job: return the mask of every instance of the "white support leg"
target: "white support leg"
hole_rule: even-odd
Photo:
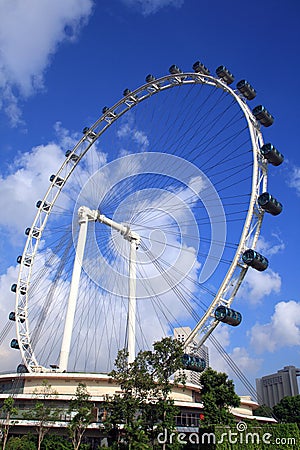
[[[136,255],[137,243],[135,239],[131,239],[130,244],[129,270],[129,285],[128,308],[128,319],[127,326],[128,340],[127,344],[128,358],[128,363],[132,363],[134,361],[135,357],[136,319]]]
[[[78,211],[80,227],[74,264],[68,303],[64,332],[61,349],[59,367],[59,371],[66,371],[67,369],[70,350],[73,326],[77,300],[83,259],[87,233],[88,221],[98,221],[107,225],[121,233],[124,238],[130,242],[129,275],[129,289],[128,312],[127,323],[128,363],[134,362],[135,356],[135,349],[136,309],[136,251],[140,242],[140,236],[136,233],[130,230],[129,226],[125,226],[114,221],[101,214],[96,210],[91,210],[87,207],[81,206]]]
[[[61,349],[59,367],[60,371],[66,371],[67,369],[70,350],[73,326],[77,300],[83,258],[86,240],[88,223],[89,219],[88,214],[83,214],[81,209],[79,209],[79,221],[80,227],[75,258],[68,302],[64,331]]]

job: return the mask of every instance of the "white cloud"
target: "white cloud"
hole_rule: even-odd
[[[18,155],[10,166],[8,173],[0,174],[0,188],[1,192],[0,201],[0,209],[6,213],[0,215],[0,231],[5,232],[5,235],[14,239],[14,244],[20,235],[24,237],[23,232],[26,227],[30,227],[36,212],[36,202],[43,198],[49,186],[49,177],[57,172],[65,158],[65,150],[70,149],[74,146],[80,136],[72,133],[62,127],[62,123],[58,122],[53,126],[57,137],[54,141],[44,145],[39,145],[24,153]],[[86,160],[87,165],[89,161],[88,154]],[[84,179],[82,171],[80,176]],[[66,197],[63,201],[67,201]]]
[[[0,226],[5,228],[11,237],[16,232],[21,232],[26,226],[30,226],[36,211],[35,204],[45,194],[49,184],[49,177],[52,173],[56,173],[64,158],[64,154],[61,148],[55,143],[51,143],[46,145],[41,145],[33,148],[32,151],[22,154],[15,160],[10,169],[10,173],[5,176],[0,176],[0,188],[1,192],[0,203],[0,209],[6,213],[1,215],[0,220]]]
[[[254,374],[257,372],[261,365],[263,361],[262,359],[257,359],[252,356],[250,356],[247,350],[243,347],[235,347],[231,353],[230,355],[232,359],[242,372],[248,376],[250,374]]]
[[[262,359],[253,358],[253,354],[250,355],[245,347],[234,347],[231,351],[227,350],[229,356],[243,373],[248,375],[256,373],[262,364]],[[210,338],[205,344],[209,347],[210,366],[215,370],[226,373],[230,376],[228,377],[236,379],[236,375],[222,356],[213,344],[213,342]],[[220,324],[214,331],[213,335],[225,350],[229,348],[231,330],[229,326]]]
[[[117,135],[119,139],[126,138],[130,138],[136,144],[137,144],[139,151],[144,151],[148,148],[149,144],[149,141],[147,136],[146,133],[131,126],[131,121],[129,117],[129,121],[125,123],[118,129],[117,134]],[[124,156],[124,149],[122,152],[122,156]]]
[[[288,185],[293,188],[295,188],[298,195],[299,197],[300,195],[300,167],[293,167],[291,172],[290,177],[288,181]]]
[[[157,12],[164,7],[170,6],[174,7],[179,8],[183,5],[184,1],[185,0],[122,0],[123,2],[124,3],[130,7],[135,8],[145,16],[147,16],[153,14]]]
[[[268,257],[276,254],[284,250],[285,249],[285,245],[284,243],[278,234],[272,232],[271,236],[274,240],[272,242],[267,240],[262,236],[260,236],[256,247],[257,251]]]
[[[0,52],[1,56],[0,69],[0,89],[2,96],[2,106],[11,121],[12,125],[18,125],[21,120],[21,113],[18,103],[18,96],[25,98],[44,87],[44,74],[51,61],[51,56],[57,51],[59,44],[65,41],[71,42],[75,40],[82,25],[84,25],[92,11],[93,0],[43,0],[2,0],[0,4]]]
[[[300,303],[292,300],[287,302],[279,302],[275,307],[275,311],[271,318],[271,322],[264,324],[260,324],[258,323],[253,326],[251,330],[251,342],[257,353],[261,353],[265,351],[273,352],[282,347],[289,346],[300,345]]]
[[[259,304],[263,297],[267,296],[273,293],[279,293],[281,288],[281,278],[279,274],[275,272],[270,269],[264,272],[258,272],[253,269],[249,269],[239,291],[238,297],[245,299],[252,304]]]

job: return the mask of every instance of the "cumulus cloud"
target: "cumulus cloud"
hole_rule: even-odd
[[[1,210],[7,212],[0,217],[0,227],[6,229],[11,236],[16,232],[21,232],[26,226],[30,226],[36,211],[35,206],[41,195],[44,195],[49,185],[49,177],[51,173],[55,173],[62,163],[64,156],[62,149],[55,142],[50,144],[38,146],[16,158],[10,169],[10,173],[4,176],[0,176],[0,191],[1,189],[0,206]]]
[[[0,188],[1,192],[0,201],[0,207],[5,213],[0,216],[0,232],[6,232],[4,234],[15,241],[23,232],[26,227],[30,226],[36,213],[36,202],[44,196],[49,186],[49,179],[50,175],[57,172],[65,158],[65,150],[73,147],[78,139],[77,134],[72,134],[62,126],[61,122],[57,122],[54,126],[54,130],[56,135],[55,140],[44,145],[39,145],[24,153],[17,155],[11,164],[7,173],[0,173]]]
[[[262,359],[254,358],[252,354],[250,355],[245,347],[235,347],[231,350],[227,350],[230,345],[230,333],[231,331],[229,327],[225,325],[220,325],[213,331],[213,336],[222,347],[227,351],[229,356],[244,374],[256,374],[262,363]],[[210,366],[215,370],[227,373],[230,378],[236,378],[236,375],[229,366],[225,359],[222,357],[217,349],[213,344],[214,338],[213,340],[209,339],[206,343],[209,349]]]
[[[253,326],[251,330],[251,343],[257,353],[262,353],[265,351],[273,352],[278,349],[287,346],[294,346],[300,344],[300,303],[293,300],[287,302],[281,301],[275,307],[275,311],[269,323],[263,324],[258,323]]]
[[[25,98],[31,95],[37,90],[44,89],[44,74],[51,61],[51,56],[57,51],[59,44],[66,41],[73,42],[76,38],[80,29],[86,22],[92,11],[93,0],[46,0],[42,2],[38,0],[2,0],[0,4],[0,52],[1,56],[0,69],[0,90],[2,98],[2,107],[10,119],[11,124],[15,126],[21,122],[21,112],[18,102],[19,96]]]
[[[133,9],[135,9],[139,12],[140,12],[145,16],[147,16],[153,14],[157,12],[161,9],[165,7],[171,6],[176,8],[180,8],[183,4],[185,0],[122,0],[125,4]]]
[[[246,299],[249,303],[254,304],[258,304],[264,297],[269,295],[273,293],[279,293],[281,288],[281,278],[279,274],[275,272],[270,269],[264,272],[258,272],[254,270],[249,269],[246,276],[244,281],[239,291],[239,297]]]

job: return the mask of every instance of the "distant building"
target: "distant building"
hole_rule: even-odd
[[[203,345],[199,348],[197,348],[197,342],[195,339],[190,345],[188,349],[188,353],[190,353],[196,356],[200,357],[204,359],[206,363],[206,367],[210,366],[209,365],[209,355],[207,346]],[[174,338],[178,340],[183,343],[184,343],[187,338],[191,332],[191,327],[180,327],[174,329]],[[199,384],[201,374],[193,371],[186,370],[186,381],[195,384]]]
[[[293,366],[286,366],[282,369],[277,371],[277,373],[264,376],[262,378],[256,379],[256,383],[257,399],[259,404],[262,405],[264,404],[272,408],[275,405],[283,398],[287,396],[295,396],[299,394],[297,378],[300,374],[300,369]]]

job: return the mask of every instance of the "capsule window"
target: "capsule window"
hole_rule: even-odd
[[[215,317],[217,320],[232,326],[236,326],[240,324],[242,319],[242,317],[240,313],[239,312],[227,307],[223,305],[221,305],[216,308],[215,313]]]
[[[183,365],[186,370],[189,370],[197,372],[201,372],[205,369],[206,365],[206,363],[204,359],[197,356],[186,354],[184,354],[182,358]]]

